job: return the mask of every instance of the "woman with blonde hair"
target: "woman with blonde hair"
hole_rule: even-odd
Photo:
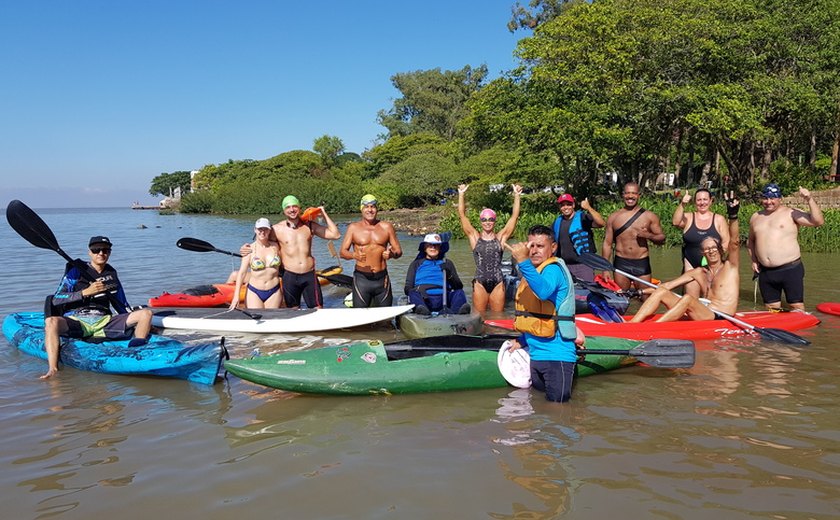
[[[232,310],[238,307],[240,291],[246,276],[250,269],[250,275],[248,279],[245,301],[246,308],[280,308],[283,302],[283,293],[281,289],[280,274],[282,268],[279,243],[268,240],[272,226],[267,218],[259,218],[255,224],[256,239],[251,245],[249,254],[243,255],[241,264],[236,279],[236,284],[231,303],[229,308]]]

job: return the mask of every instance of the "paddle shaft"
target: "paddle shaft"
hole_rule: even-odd
[[[772,341],[778,341],[793,344],[807,345],[811,342],[787,330],[757,327],[716,309],[709,307],[710,310],[717,315],[741,327],[749,332],[757,334]],[[607,260],[591,253],[585,253],[580,256],[582,262],[593,268],[603,270],[612,270],[630,279],[653,288],[658,288],[655,284],[630,274],[622,270],[616,268]],[[702,297],[701,303],[708,305],[710,301]],[[681,298],[682,296],[672,291],[672,293]]]

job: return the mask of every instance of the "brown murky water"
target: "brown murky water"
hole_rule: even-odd
[[[45,362],[19,353],[0,338],[0,417],[4,441],[0,450],[0,508],[3,518],[233,518],[237,517],[302,518],[821,518],[840,518],[840,425],[838,377],[840,317],[820,315],[821,326],[801,333],[814,343],[803,349],[746,338],[700,342],[696,367],[678,371],[634,367],[579,381],[571,404],[547,404],[541,394],[511,389],[385,397],[328,397],[287,394],[230,378],[210,388],[175,380],[112,376],[64,369],[55,380],[39,381]],[[125,210],[56,210],[40,212],[69,253],[79,255],[90,234],[107,233],[115,243],[114,259],[133,304],[161,292],[209,282],[208,271],[222,277],[234,266],[225,255],[191,253],[176,249],[173,242],[182,235],[203,238],[226,250],[249,238],[250,220],[173,216]],[[60,277],[63,261],[51,251],[35,250],[3,225],[0,242],[8,273],[0,283],[4,313],[37,309]],[[376,337],[389,340],[399,335],[390,327],[377,327],[322,336],[229,337],[234,355]],[[835,255],[806,255],[808,308],[821,301],[840,301]],[[654,274],[665,279],[679,271],[676,249],[654,252]],[[405,237],[406,258],[392,263],[393,280],[398,287],[419,239]],[[451,254],[468,281],[473,265],[464,243],[455,243]],[[742,277],[742,309],[753,308],[752,281]],[[319,266],[336,263],[318,243]],[[331,289],[325,295],[337,306],[344,293]]]

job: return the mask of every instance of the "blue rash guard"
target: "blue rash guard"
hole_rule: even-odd
[[[560,265],[554,264],[546,266],[540,274],[529,260],[527,259],[517,265],[522,275],[535,295],[542,300],[552,301],[557,309],[562,309],[567,298],[574,298],[573,288],[569,282],[570,276],[566,275]],[[570,339],[564,338],[560,332],[560,326],[553,338],[538,337],[528,333],[522,333],[519,340],[522,345],[528,347],[531,359],[537,361],[554,361],[577,362],[577,357],[574,336]]]

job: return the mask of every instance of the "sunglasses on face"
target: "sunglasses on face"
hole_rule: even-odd
[[[494,218],[487,217],[484,217],[480,218],[481,223],[482,222],[494,222],[497,220]]]
[[[89,250],[94,254],[99,254],[110,255],[111,253],[111,248],[98,247],[94,247]]]

